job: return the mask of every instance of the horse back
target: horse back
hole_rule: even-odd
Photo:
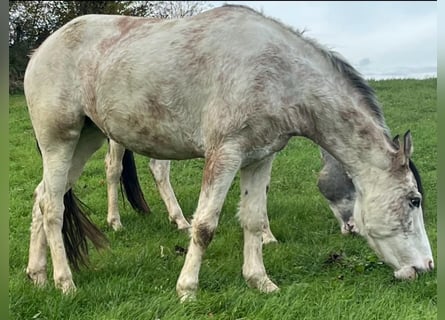
[[[47,39],[33,56],[27,71],[25,89],[28,95],[41,97],[43,92],[51,99],[45,108],[59,108],[61,104],[70,106],[70,112],[86,115],[108,136],[132,150],[153,157],[174,159],[204,156],[205,150],[227,137],[237,137],[247,149],[267,149],[269,153],[277,151],[284,146],[290,136],[300,133],[288,112],[289,106],[304,105],[304,90],[301,86],[306,77],[315,78],[308,71],[312,65],[305,60],[322,60],[322,54],[293,31],[249,9],[229,6],[215,9],[193,17],[174,20],[157,20],[122,16],[88,15],[74,19]],[[158,155],[155,149],[170,150]]]

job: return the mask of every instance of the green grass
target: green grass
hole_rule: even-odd
[[[317,174],[321,167],[318,148],[311,142],[302,138],[293,139],[285,150],[279,153],[274,163],[268,203],[268,209],[272,230],[280,243],[264,247],[264,260],[269,275],[281,288],[280,292],[268,296],[247,287],[241,275],[242,257],[242,233],[236,217],[239,190],[237,177],[229,192],[215,237],[204,258],[200,276],[200,287],[197,301],[187,304],[180,304],[175,293],[175,285],[185,257],[174,252],[175,245],[187,247],[188,237],[169,224],[166,211],[147,168],[148,159],[136,156],[142,186],[154,213],[147,217],[135,214],[128,204],[119,203],[125,230],[113,233],[106,225],[106,191],[104,167],[105,146],[91,159],[75,189],[76,193],[92,210],[91,217],[110,239],[111,249],[103,252],[91,251],[91,267],[73,274],[78,289],[75,294],[64,296],[53,287],[51,268],[48,272],[49,284],[40,290],[28,281],[24,271],[27,261],[33,190],[41,178],[41,160],[36,148],[24,98],[19,95],[10,97],[9,121],[10,133],[9,281],[10,319],[133,319],[386,319],[403,320],[435,319],[437,315],[436,272],[422,275],[416,282],[394,281],[391,268],[380,263],[362,238],[355,236],[342,236],[337,222],[316,187]],[[393,134],[403,134],[408,128],[412,131],[415,149],[413,158],[422,176],[426,192],[426,225],[435,257],[437,250],[436,206],[437,156],[436,79],[421,80],[395,80],[371,82],[382,104],[386,120]],[[195,208],[200,188],[203,160],[172,162],[172,184],[186,216],[190,218]],[[335,261],[329,259],[335,252],[343,258]]]

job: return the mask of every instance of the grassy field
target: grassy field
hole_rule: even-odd
[[[268,203],[268,209],[272,230],[280,242],[264,247],[265,264],[271,279],[282,288],[278,293],[267,295],[247,287],[241,275],[242,257],[242,232],[235,214],[239,197],[238,176],[233,184],[225,203],[217,232],[205,256],[200,275],[200,287],[196,303],[180,304],[176,296],[175,285],[185,257],[175,251],[175,246],[187,247],[189,237],[168,223],[167,213],[147,168],[148,158],[137,157],[141,183],[153,211],[150,216],[139,216],[126,204],[119,202],[125,230],[114,232],[106,225],[106,190],[104,166],[105,146],[91,159],[75,189],[76,193],[92,210],[91,217],[110,239],[111,249],[103,252],[91,251],[91,267],[74,274],[74,280],[78,288],[76,294],[64,296],[53,287],[51,266],[48,275],[49,283],[44,289],[37,289],[28,281],[24,271],[27,261],[33,190],[41,178],[41,160],[36,149],[32,130],[23,96],[11,96],[9,111],[10,142],[9,273],[10,319],[104,319],[360,319],[411,320],[437,318],[436,272],[422,275],[416,282],[394,281],[391,267],[381,264],[363,239],[357,236],[342,236],[337,222],[316,187],[317,174],[321,167],[317,146],[308,140],[296,138],[278,155],[274,163]],[[435,258],[437,251],[436,205],[437,159],[436,79],[421,80],[394,80],[371,82],[383,106],[385,116],[393,135],[412,129],[415,149],[413,159],[421,173],[426,193],[425,209],[426,225]],[[172,183],[186,217],[190,218],[196,206],[199,193],[203,160],[172,162]]]

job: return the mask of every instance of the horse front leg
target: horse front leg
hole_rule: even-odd
[[[182,302],[195,298],[198,287],[199,273],[203,255],[211,241],[218,223],[220,213],[229,188],[233,179],[241,164],[241,159],[238,152],[232,148],[227,146],[214,151],[206,157],[202,186],[197,208],[194,214],[192,222],[191,238],[184,264],[177,282],[176,289],[179,296]]]
[[[122,164],[122,160],[124,155],[125,149],[124,147],[114,141],[110,139],[109,144],[108,150],[105,158],[106,172],[107,186],[108,206],[107,221],[108,225],[116,231],[122,228],[119,211],[118,204],[118,193],[119,183],[123,167]]]
[[[187,230],[191,227],[185,218],[177,200],[170,182],[169,174],[170,170],[170,160],[161,160],[151,159],[149,163],[149,167],[155,180],[156,185],[160,193],[162,199],[166,205],[170,221],[176,223],[178,230]]]
[[[249,286],[258,289],[263,292],[272,292],[278,290],[278,287],[271,281],[267,275],[263,261],[262,250],[262,236],[267,217],[267,191],[269,182],[273,156],[272,156],[241,169],[240,176],[241,199],[239,213],[240,220],[244,233],[244,261],[242,271],[244,277]]]
[[[273,234],[270,228],[270,225],[268,217],[267,212],[265,212],[263,229],[262,232],[262,243],[266,245],[267,244],[274,243],[278,242],[278,241]]]
[[[28,266],[27,264],[26,272],[28,276],[33,282],[35,284],[39,286],[44,286],[47,281],[47,272],[46,268],[47,264],[47,244],[45,232],[43,226],[43,216],[40,207],[40,203],[43,193],[43,180],[36,188],[34,192],[34,202],[32,212],[32,217],[30,241]]]

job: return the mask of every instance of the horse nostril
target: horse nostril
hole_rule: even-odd
[[[429,260],[428,263],[428,270],[433,270],[434,268],[434,264],[432,260]]]

